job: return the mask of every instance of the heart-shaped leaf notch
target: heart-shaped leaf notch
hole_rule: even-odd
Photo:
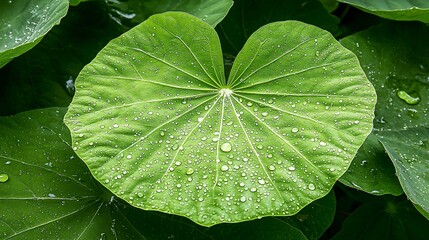
[[[337,179],[346,171],[358,149],[371,130],[376,97],[374,89],[365,76],[355,55],[340,45],[328,32],[297,21],[275,22],[262,27],[251,36],[237,57],[227,81],[224,76],[221,47],[215,30],[202,20],[185,13],[169,12],[154,16],[108,44],[89,65],[83,69],[76,81],[76,94],[65,118],[66,125],[71,129],[74,150],[87,164],[95,177],[115,194],[137,207],[148,210],[155,210],[185,216],[202,225],[209,226],[224,222],[238,222],[272,215],[293,215],[309,203],[327,194]]]

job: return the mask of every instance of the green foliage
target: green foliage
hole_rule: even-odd
[[[52,1],[13,0],[0,2],[0,116],[0,167],[0,239],[376,239],[426,239],[429,230],[428,171],[429,52],[427,46],[429,38],[428,15],[427,1],[332,1],[235,1],[231,8],[232,1],[134,1],[69,1]],[[177,12],[153,15],[170,11],[183,11],[195,16]],[[340,40],[340,45],[328,32]]]
[[[361,0],[338,0],[338,1],[349,4],[363,10],[381,17],[394,20],[405,21],[421,21],[429,24],[429,2],[425,0],[397,0],[393,1],[389,0],[379,0],[375,1]]]
[[[203,225],[242,221],[268,215],[292,215],[312,201],[325,195],[348,167],[357,150],[371,130],[376,93],[365,77],[355,57],[345,50],[329,33],[296,21],[272,23],[261,28],[250,37],[235,61],[228,79],[224,78],[220,45],[214,30],[200,19],[184,13],[165,13],[154,16],[107,45],[90,64],[83,69],[76,82],[77,93],[64,120],[72,132],[74,150],[87,164],[97,179],[118,196],[143,209],[156,210],[186,216]]]

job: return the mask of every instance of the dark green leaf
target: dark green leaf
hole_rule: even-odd
[[[428,136],[427,129],[429,125],[428,119],[429,99],[429,49],[426,45],[429,41],[429,27],[419,23],[388,23],[350,36],[342,40],[342,44],[356,53],[367,75],[377,90],[378,101],[376,107],[376,119],[374,125],[374,132],[391,158],[404,191],[412,202],[419,204],[427,211],[429,206],[427,187],[429,183],[429,168],[427,142]]]
[[[371,130],[376,93],[365,77],[355,56],[345,49],[327,32],[310,25],[294,21],[273,23],[260,29],[251,36],[234,63],[228,81],[224,77],[220,45],[215,30],[202,20],[185,13],[170,12],[153,16],[142,24],[109,43],[90,64],[86,66],[79,76],[76,85],[77,92],[65,120],[72,132],[74,149],[87,164],[96,178],[116,194],[137,207],[185,216],[200,224],[208,226],[223,222],[236,222],[274,215],[293,215],[309,203],[327,194],[336,180],[346,171],[357,150]]]
[[[384,18],[403,21],[413,21],[415,20],[424,22],[429,24],[429,1],[425,0],[372,0],[374,1],[366,0],[338,0],[338,1],[349,4],[353,6],[368,12],[379,16]]]
[[[85,65],[91,61],[100,49],[106,45],[108,41],[122,33],[119,29],[117,24],[110,20],[107,13],[102,11],[102,4],[95,2],[90,2],[71,8],[59,26],[54,27],[35,48],[11,62],[0,70],[0,115],[10,115],[31,109],[49,107],[65,107],[69,105],[74,92],[74,80]]]
[[[5,0],[0,2],[0,68],[13,59],[27,51],[36,45],[46,33],[66,15],[68,7],[68,0],[41,0],[37,1],[33,0]]]
[[[405,130],[389,131],[384,131],[379,133],[379,138],[384,147],[392,160],[395,166],[398,177],[405,192],[412,202],[422,207],[427,212],[429,212],[429,159],[429,127],[418,127]]]
[[[340,178],[340,182],[348,186],[376,195],[390,194],[398,196],[403,193],[401,186],[395,173],[394,167],[383,147],[379,142],[377,136],[374,134],[370,134],[359,150],[347,172]]]
[[[363,239],[368,240],[402,240],[406,239],[419,240],[427,239],[429,232],[429,222],[416,211],[409,201],[397,202],[393,200],[379,201],[366,203],[351,214],[346,220],[343,225],[343,229],[331,240],[359,240]]]
[[[131,26],[131,27],[144,21],[152,15],[169,11],[177,11],[186,12],[195,16],[201,19],[214,27],[225,17],[233,4],[233,0],[161,0],[163,1],[155,0],[147,0],[143,1],[137,0],[127,0],[123,1],[109,0],[107,2],[111,8],[111,13],[113,17],[123,24]]]
[[[242,48],[249,36],[259,28],[271,22],[287,20],[297,20],[312,24],[329,31],[334,34],[339,33],[338,26],[339,20],[327,11],[318,0],[268,0],[264,1],[254,0],[236,0],[230,11],[226,17],[216,28],[222,42],[223,52],[235,56]]]
[[[313,202],[309,205],[293,216],[287,217],[279,217],[278,219],[285,222],[298,229],[310,240],[314,239],[315,240],[320,238],[320,237],[332,223],[334,218],[336,207],[336,202],[335,195],[332,190],[329,194],[322,198]]]

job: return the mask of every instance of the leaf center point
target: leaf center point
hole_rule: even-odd
[[[229,97],[233,92],[231,89],[227,88],[223,88],[219,90],[220,95],[223,97]]]

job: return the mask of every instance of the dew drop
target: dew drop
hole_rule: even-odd
[[[226,165],[223,165],[221,168],[222,171],[226,171],[230,168]]]
[[[311,183],[308,185],[308,189],[312,191],[315,190],[315,185]]]
[[[137,192],[137,196],[140,198],[144,196],[143,193],[139,192],[138,194]]]
[[[180,161],[176,161],[175,164],[176,166],[180,166],[181,164],[181,162]]]
[[[322,141],[318,144],[321,146],[326,146],[327,144],[327,143]]]
[[[227,142],[225,144],[224,142],[221,146],[221,150],[224,152],[230,152],[232,148],[231,144]]]
[[[288,169],[291,171],[294,171],[296,168],[294,166],[290,166]]]
[[[254,105],[253,104],[252,102],[247,102],[247,104],[246,105],[250,107]]]
[[[246,201],[246,197],[244,196],[243,195],[240,199],[241,202],[245,202]]]
[[[252,192],[256,192],[258,190],[254,187],[253,187],[249,190]]]
[[[292,134],[293,133],[297,133],[299,130],[299,129],[295,127],[291,129]]]
[[[204,119],[205,118],[202,117],[198,118],[198,122],[201,123]]]
[[[262,185],[265,184],[265,180],[261,179],[260,180],[259,178],[258,183]]]
[[[120,126],[117,124],[113,124],[113,125],[114,128],[118,128]]]
[[[185,173],[188,175],[190,175],[194,173],[194,169],[192,168],[188,168],[187,172]]]
[[[269,170],[274,171],[275,170],[275,166],[271,165],[269,166]]]
[[[8,181],[9,177],[8,174],[0,174],[0,182],[3,183],[7,181]]]
[[[128,156],[125,158],[130,159],[132,158],[132,155],[126,155]]]
[[[164,131],[160,131],[160,136],[165,136],[165,132]]]
[[[263,145],[260,144],[256,147],[260,150],[264,149],[263,148]]]
[[[263,117],[267,117],[268,116],[268,112],[264,112],[261,114]]]

